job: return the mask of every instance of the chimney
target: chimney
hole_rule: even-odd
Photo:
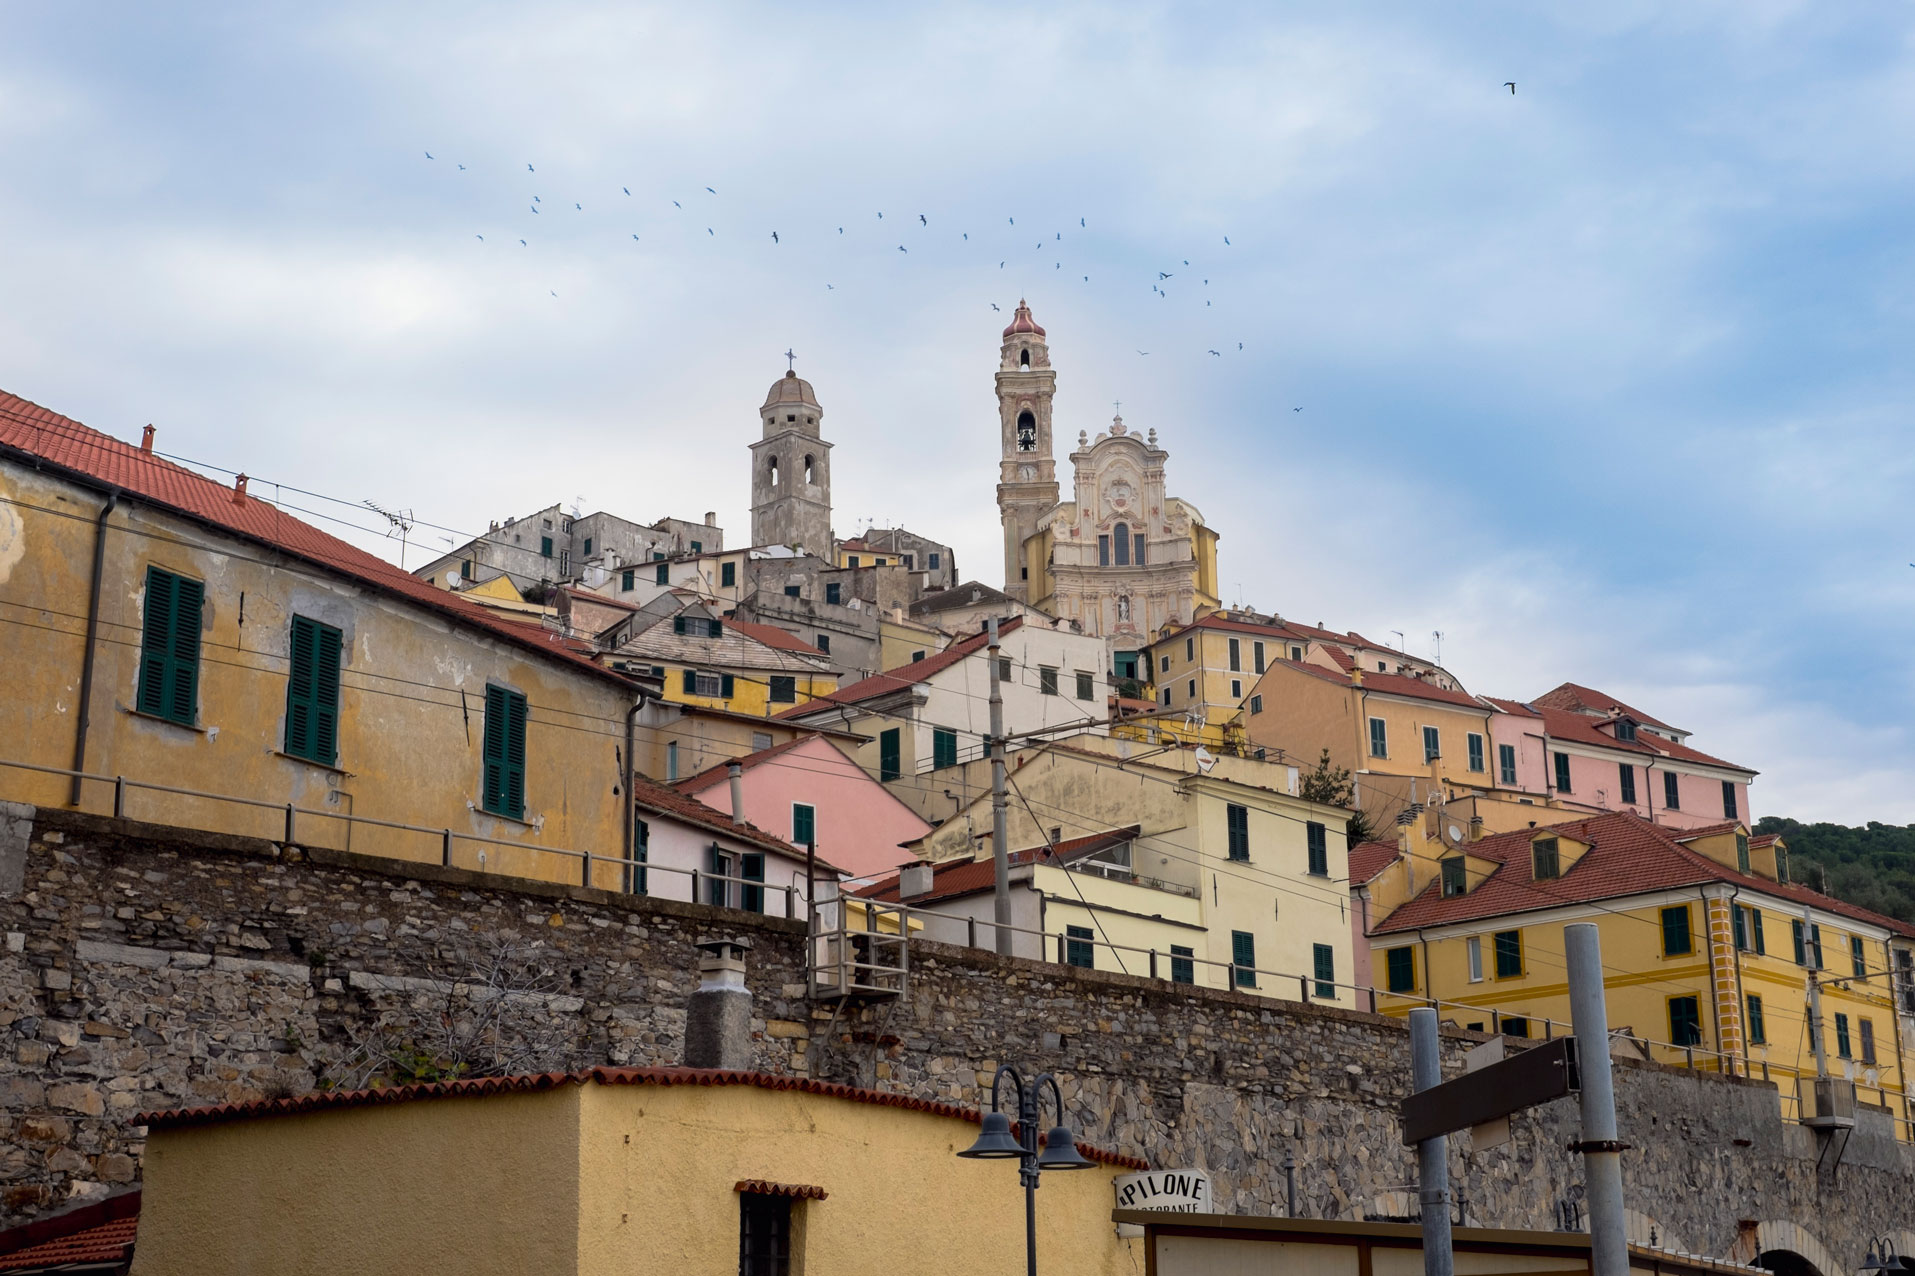
[[[728,773],[732,823],[736,826],[741,826],[746,823],[743,813],[742,765],[737,759],[728,763]]]
[[[932,890],[934,879],[934,871],[930,861],[918,860],[905,865],[900,869],[899,884],[899,896],[901,900],[907,900],[927,894]]]
[[[1485,821],[1480,814],[1472,815],[1469,824],[1469,840],[1473,842],[1480,841],[1487,835]]]
[[[751,996],[745,985],[745,955],[752,946],[747,938],[704,940],[695,945],[701,952],[698,968],[700,983],[687,1002],[684,1060],[685,1067],[745,1071],[751,1065]]]
[[[1350,674],[1351,682],[1353,686],[1359,687],[1363,686],[1363,671],[1360,664],[1353,664]]]
[[[715,511],[706,511],[704,519],[705,526],[716,526],[716,520]]]
[[[242,473],[236,476],[232,500],[235,505],[245,505],[248,476]]]
[[[155,427],[151,424],[147,424],[144,428],[141,446],[141,450],[148,453],[153,452],[154,447]]]

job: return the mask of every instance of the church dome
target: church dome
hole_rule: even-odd
[[[1003,330],[1003,337],[1007,340],[1019,334],[1029,334],[1041,339],[1045,337],[1045,330],[1034,321],[1030,309],[1025,301],[1021,299],[1016,309],[1012,323]]]
[[[803,404],[815,408],[819,407],[813,388],[809,382],[797,377],[794,371],[789,371],[770,386],[762,411],[775,406]]]

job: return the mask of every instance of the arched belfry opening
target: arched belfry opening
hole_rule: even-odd
[[[779,472],[778,458],[774,454],[768,461],[768,477],[770,485],[774,488],[778,486],[780,477]]]
[[[1017,450],[1024,452],[1035,451],[1037,442],[1037,430],[1034,414],[1027,410],[1020,413],[1017,424],[1017,436],[1016,440]]]
[[[1027,346],[1021,351],[1019,363],[1022,368],[1028,369],[1031,363],[1029,350]]]
[[[807,485],[816,484],[816,464],[814,455],[807,454],[804,458],[803,479]]]

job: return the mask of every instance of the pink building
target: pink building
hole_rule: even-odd
[[[738,758],[743,813],[748,823],[800,847],[814,838],[818,854],[854,878],[868,878],[894,870],[918,856],[898,844],[923,837],[933,828],[834,744],[819,735],[808,735]],[[732,809],[729,763],[720,763],[678,784],[676,790],[729,817]]]
[[[805,917],[807,897],[807,857],[803,849],[749,821],[739,822],[674,789],[640,777],[633,778],[635,864],[626,887],[629,892],[781,916]],[[842,880],[847,874],[821,857],[812,867],[817,882]]]

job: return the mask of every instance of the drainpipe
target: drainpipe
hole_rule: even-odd
[[[646,697],[641,691],[625,714],[625,724],[623,764],[622,858],[629,862],[632,858],[635,830],[634,786],[635,766],[635,718],[646,705]],[[626,877],[629,883],[629,868]]]
[[[109,491],[104,505],[97,518],[86,625],[72,769],[76,774],[71,777],[68,805],[78,807],[82,794],[82,781],[78,773],[84,771],[90,719],[90,707],[99,620],[99,607],[103,576],[104,546],[108,519],[117,506],[121,495],[117,488]]]

